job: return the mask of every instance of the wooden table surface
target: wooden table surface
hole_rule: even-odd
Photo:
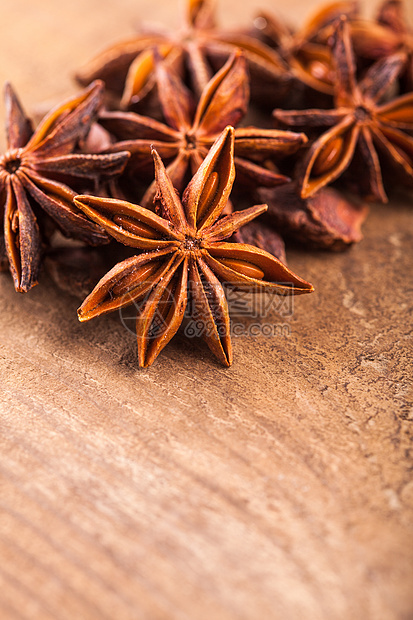
[[[219,367],[202,343],[178,335],[149,370],[137,369],[135,339],[115,314],[81,326],[76,319],[78,300],[57,290],[46,276],[28,295],[15,294],[9,275],[1,273],[0,352],[1,428],[0,445],[0,618],[71,620],[302,620],[408,620],[413,618],[413,494],[412,463],[411,321],[413,216],[410,199],[401,197],[386,206],[373,205],[364,229],[365,241],[342,255],[289,251],[290,268],[315,284],[316,294],[297,299],[288,322],[290,335],[234,337],[234,365],[230,370]],[[72,0],[64,4],[48,0],[0,0],[0,78],[14,83],[28,111],[75,91],[70,77],[78,66],[108,42],[132,33],[140,19],[177,21],[177,0]],[[248,19],[256,6],[270,7],[272,2],[221,0],[220,17],[230,24]],[[279,8],[286,16],[304,15],[305,0],[292,0]],[[273,308],[266,318],[271,324],[281,320]]]

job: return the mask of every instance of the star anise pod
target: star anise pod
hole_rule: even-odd
[[[101,115],[99,123],[119,141],[104,152],[130,151],[131,155],[127,168],[129,178],[141,177],[146,180],[152,173],[153,165],[151,150],[152,144],[168,164],[167,170],[174,186],[181,192],[189,179],[196,171],[220,132],[228,125],[236,126],[247,111],[249,98],[249,84],[245,58],[239,50],[231,57],[220,71],[206,84],[197,107],[191,94],[177,75],[162,62],[157,63],[156,70],[160,100],[166,124],[131,112],[108,112]],[[264,166],[265,160],[293,154],[308,140],[304,134],[256,127],[244,127],[235,129],[235,162],[238,180],[246,185],[259,186],[273,186],[287,182],[288,178]],[[157,185],[154,180],[140,203],[147,208],[152,208]]]
[[[284,240],[269,223],[268,221],[263,221],[264,217],[263,215],[259,219],[248,223],[239,230],[238,229],[230,240],[239,243],[253,245],[270,253],[277,258],[284,264],[287,264]]]
[[[179,31],[146,32],[131,39],[120,42],[101,53],[78,72],[77,79],[83,86],[98,78],[104,80],[107,88],[114,98],[121,98],[120,107],[147,113],[153,106],[154,91],[156,83],[153,71],[155,63],[154,50],[164,58],[168,64],[176,69],[181,67],[182,75],[189,73],[191,86],[199,96],[213,74],[212,65],[216,69],[223,65],[235,49],[242,49],[247,59],[251,77],[254,83],[254,93],[259,97],[269,86],[269,92],[282,97],[292,79],[287,67],[274,50],[252,37],[242,33],[226,32],[216,27],[214,0],[186,0],[186,13],[183,25]]]
[[[383,185],[382,174],[378,151],[407,184],[413,182],[413,139],[407,132],[413,131],[413,93],[396,98],[386,103],[378,104],[403,68],[405,60],[404,53],[398,53],[381,60],[372,66],[361,81],[357,82],[354,56],[350,38],[349,25],[341,18],[332,42],[332,50],[336,65],[336,82],[335,109],[327,110],[312,109],[300,111],[274,110],[274,117],[284,125],[309,131],[315,128],[329,128],[312,143],[302,163],[299,181],[301,197],[306,198],[338,178],[348,167],[357,153],[363,163],[363,174],[359,176],[359,183],[366,196],[386,202],[387,198]]]
[[[96,83],[51,111],[33,132],[31,122],[25,114],[11,86],[7,84],[5,89],[7,117],[6,129],[8,150],[0,158],[0,200],[4,215],[4,243],[10,269],[16,290],[20,292],[27,292],[36,282],[41,256],[42,236],[46,231],[46,213],[64,234],[94,245],[108,242],[109,238],[101,228],[87,219],[73,203],[73,197],[77,194],[67,184],[75,179],[97,181],[101,178],[121,173],[129,156],[126,152],[107,155],[93,155],[73,153],[79,141],[84,140],[102,102],[103,83]]]
[[[264,42],[270,46],[274,47],[290,68],[295,79],[318,92],[333,95],[334,72],[332,64],[331,52],[327,42],[331,32],[331,26],[342,14],[353,20],[358,13],[358,4],[352,0],[339,0],[317,8],[314,14],[298,30],[293,30],[277,17],[264,11],[259,12],[254,22],[255,26]]]
[[[228,306],[222,282],[230,283],[238,287],[289,294],[311,292],[313,287],[286,268],[280,261],[264,251],[249,245],[225,242],[235,231],[265,211],[267,205],[259,205],[220,218],[231,190],[235,174],[233,155],[234,129],[228,126],[218,138],[184,192],[181,201],[174,188],[158,153],[153,151],[158,192],[157,199],[161,205],[161,216],[142,207],[123,201],[81,195],[74,200],[84,213],[122,243],[145,251],[116,265],[97,285],[78,310],[80,321],[85,321],[142,299],[142,307],[137,319],[138,357],[140,366],[149,366],[177,331],[183,319],[190,295],[194,310],[192,316],[203,323],[203,336],[212,351],[223,364],[230,365],[232,360]]]
[[[283,236],[309,248],[336,251],[342,251],[353,244],[362,240],[361,227],[368,214],[368,207],[364,204],[358,204],[351,200],[335,189],[328,187],[323,188],[311,197],[304,199],[298,196],[294,183],[290,183],[281,187],[272,189],[258,189],[257,194],[258,199],[265,201],[268,205],[266,218]]]
[[[402,92],[409,92],[413,90],[413,30],[409,27],[406,17],[402,0],[385,0],[378,11],[377,21],[373,22],[366,20],[355,21],[351,27],[352,38],[356,55],[366,59],[376,60],[402,50],[406,55],[405,65],[399,76]]]
[[[105,247],[105,251],[102,253],[102,248],[74,245],[55,246],[45,253],[43,260],[43,266],[46,273],[50,276],[57,288],[70,295],[83,299],[90,291],[98,280],[106,273],[113,263],[115,250],[119,244],[111,244]]]

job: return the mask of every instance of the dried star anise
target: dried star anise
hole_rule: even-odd
[[[253,245],[270,253],[277,258],[284,264],[287,264],[284,241],[280,235],[269,225],[267,221],[263,221],[265,214],[258,219],[258,221],[255,220],[245,225],[239,231],[238,229],[230,239],[238,243]]]
[[[181,69],[182,75],[189,72],[191,85],[195,92],[200,95],[213,73],[212,67],[217,68],[222,66],[235,49],[242,49],[247,59],[251,77],[254,83],[254,93],[259,98],[263,92],[271,92],[281,98],[285,93],[291,80],[289,72],[285,64],[274,50],[252,37],[242,33],[228,32],[216,28],[215,0],[187,0],[186,16],[182,28],[178,31],[164,32],[148,32],[129,40],[123,41],[105,50],[78,72],[77,79],[83,86],[98,78],[105,81],[107,89],[115,99],[121,97],[120,107],[146,113],[153,108],[154,91],[156,83],[153,72],[155,63],[154,50],[164,58],[169,66]]]
[[[361,227],[368,213],[368,207],[364,204],[357,204],[351,201],[338,191],[330,187],[323,188],[309,198],[303,199],[298,196],[294,183],[290,183],[281,187],[270,189],[262,188],[257,191],[258,199],[268,204],[266,218],[286,239],[290,239],[313,249],[323,249],[335,251],[342,251],[362,239]],[[264,244],[263,248],[269,250]]]
[[[101,252],[101,248],[86,246],[78,246],[74,245],[54,247],[44,254],[43,265],[45,270],[59,289],[64,292],[82,299],[86,296],[95,284],[107,271],[113,263],[113,251],[115,243],[105,247],[105,252]]]
[[[287,294],[312,292],[313,287],[286,268],[280,261],[264,251],[249,245],[223,242],[238,229],[266,210],[266,205],[260,205],[220,218],[231,190],[235,174],[233,154],[234,142],[234,129],[228,126],[218,138],[184,192],[181,202],[157,152],[153,152],[158,193],[157,199],[161,206],[161,216],[142,207],[123,201],[86,196],[78,196],[74,201],[86,214],[122,243],[145,251],[118,264],[101,280],[79,309],[79,320],[84,321],[145,298],[137,321],[138,357],[140,366],[149,366],[177,331],[182,322],[190,294],[194,309],[194,316],[203,323],[203,336],[212,351],[223,364],[230,366],[232,359],[228,306],[221,281],[238,286]]]
[[[254,22],[255,26],[264,42],[275,49],[287,64],[296,80],[303,83],[313,89],[322,93],[333,95],[334,70],[332,66],[331,51],[326,43],[331,33],[331,26],[341,15],[345,15],[350,19],[354,19],[358,12],[357,3],[352,0],[340,0],[322,6],[308,19],[302,27],[294,31],[275,16],[263,11],[259,12]]]
[[[50,112],[33,132],[31,121],[26,116],[10,85],[6,85],[7,133],[8,150],[0,158],[0,200],[4,215],[4,243],[10,269],[16,290],[25,293],[36,283],[40,262],[42,241],[48,224],[43,221],[48,215],[64,234],[94,245],[108,242],[109,238],[101,228],[87,219],[73,203],[73,197],[77,194],[67,184],[74,180],[89,180],[97,182],[100,178],[118,174],[123,170],[129,154],[124,152],[111,155],[93,155],[74,153],[75,148],[86,136],[102,102],[103,83],[95,83],[78,95],[70,99]]]
[[[126,171],[130,178],[150,178],[153,167],[151,147],[155,146],[160,155],[168,164],[167,170],[174,186],[181,191],[195,172],[219,134],[228,125],[236,126],[247,111],[249,98],[249,86],[245,59],[241,52],[236,52],[205,87],[196,107],[191,94],[179,78],[161,62],[156,65],[159,96],[166,124],[131,112],[108,112],[101,115],[99,123],[119,141],[104,152],[130,151],[131,155]],[[287,182],[289,178],[261,165],[265,160],[293,154],[308,140],[304,134],[256,127],[244,127],[235,129],[235,162],[238,180],[245,185],[260,186],[273,186]],[[147,208],[152,208],[157,185],[154,180],[140,203]]]
[[[274,110],[274,117],[284,125],[309,131],[324,127],[330,128],[312,143],[302,163],[299,181],[301,197],[306,198],[338,178],[347,169],[356,153],[363,160],[363,174],[359,175],[359,186],[368,199],[375,198],[387,203],[383,182],[378,151],[407,184],[411,184],[413,180],[413,139],[407,132],[413,131],[413,92],[379,105],[381,100],[397,77],[404,64],[405,54],[398,53],[376,62],[368,71],[362,80],[357,82],[355,74],[355,64],[348,25],[345,19],[340,19],[333,39],[332,50],[336,65],[336,80],[335,109],[329,110],[314,109],[299,111]]]
[[[362,20],[355,21],[351,26],[352,39],[357,56],[368,59],[376,60],[399,51],[405,52],[406,56],[405,65],[399,76],[401,87],[401,92],[409,92],[413,90],[413,30],[408,27],[402,0],[385,0],[378,11],[377,22]]]

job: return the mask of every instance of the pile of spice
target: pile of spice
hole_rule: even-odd
[[[82,322],[131,304],[137,305],[138,365],[150,366],[187,317],[203,325],[201,333],[214,355],[227,367],[232,361],[229,313],[225,290],[227,286],[289,295],[313,292],[313,286],[286,268],[283,237],[307,247],[340,251],[361,239],[361,226],[368,212],[366,201],[387,202],[388,181],[413,188],[413,35],[407,28],[401,0],[387,0],[379,8],[376,21],[363,19],[355,2],[338,1],[322,7],[297,31],[272,14],[259,13],[244,31],[229,31],[217,27],[214,0],[186,0],[185,18],[180,30],[146,32],[106,49],[79,71],[76,79],[85,89],[50,112],[34,130],[10,84],[5,87],[7,151],[0,159],[0,198],[4,211],[4,234],[0,245],[2,269],[10,271],[17,292],[28,292],[36,283],[43,262],[68,290],[93,287],[77,312]],[[77,246],[55,247],[61,234],[79,242]],[[124,247],[124,254],[108,250]]]

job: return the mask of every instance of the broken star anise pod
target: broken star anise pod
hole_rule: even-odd
[[[119,141],[104,152],[130,151],[131,155],[126,171],[131,180],[139,177],[145,181],[153,175],[152,145],[168,165],[167,170],[175,188],[182,191],[189,179],[196,171],[219,134],[228,125],[236,126],[248,110],[249,86],[245,57],[239,51],[232,55],[225,65],[205,86],[197,107],[191,94],[177,75],[162,62],[157,63],[156,70],[160,100],[166,124],[131,112],[103,112],[98,122]],[[238,180],[245,185],[271,187],[287,182],[288,178],[262,165],[266,160],[293,154],[308,140],[304,134],[272,129],[263,129],[249,126],[235,129],[235,162]],[[147,190],[140,204],[151,209],[157,186],[155,180]]]
[[[273,227],[285,237],[312,249],[323,249],[333,251],[342,251],[353,244],[362,240],[361,227],[368,214],[368,207],[364,204],[358,204],[352,201],[332,187],[324,187],[312,196],[305,199],[299,197],[293,183],[278,188],[268,189],[261,188],[257,192],[257,197],[269,205],[266,217]]]
[[[78,196],[75,201],[85,214],[100,225],[111,235],[123,243],[145,252],[117,264],[97,285],[78,310],[79,320],[84,321],[142,299],[141,309],[137,319],[138,361],[141,367],[149,366],[177,331],[183,320],[189,296],[193,307],[192,317],[203,324],[202,334],[211,350],[223,364],[230,366],[232,359],[228,306],[221,281],[240,287],[288,294],[312,292],[313,287],[293,273],[271,254],[249,245],[225,242],[236,230],[266,210],[266,205],[259,205],[220,218],[231,190],[235,174],[233,155],[234,129],[228,126],[218,138],[184,192],[181,201],[174,188],[158,153],[153,151],[158,192],[157,199],[161,206],[161,215],[124,201],[87,196]]]
[[[0,205],[4,214],[4,246],[16,291],[27,292],[36,282],[40,263],[42,247],[47,226],[46,214],[63,233],[92,245],[106,243],[110,240],[101,228],[86,218],[72,202],[76,192],[66,184],[74,180],[87,180],[96,182],[103,177],[119,174],[123,169],[129,156],[127,152],[104,155],[74,153],[77,144],[85,138],[102,102],[103,83],[96,83],[51,111],[33,132],[31,121],[26,116],[11,86],[7,84],[5,89],[7,117],[6,133],[8,149],[0,158]]]
[[[286,265],[287,263],[284,241],[280,235],[276,232],[274,228],[269,225],[268,221],[263,221],[263,216],[256,220],[250,222],[235,232],[235,234],[231,237],[231,241],[252,245],[262,249],[270,253]]]
[[[316,91],[333,96],[334,69],[332,65],[331,52],[327,42],[328,38],[331,33],[331,26],[341,15],[345,15],[350,19],[354,19],[358,12],[357,3],[352,0],[338,0],[318,8],[315,13],[304,23],[302,27],[294,31],[274,15],[264,11],[259,12],[254,22],[256,28],[264,42],[275,49],[288,65],[295,79]]]
[[[285,126],[311,131],[315,128],[329,128],[322,135],[312,142],[301,164],[299,183],[301,197],[305,198],[337,179],[349,166],[356,154],[362,161],[362,174],[358,174],[359,185],[367,198],[374,198],[387,203],[387,198],[384,188],[379,153],[408,185],[413,182],[413,139],[409,133],[413,131],[413,92],[384,103],[379,103],[404,66],[405,54],[397,53],[373,64],[362,80],[358,82],[356,78],[355,62],[350,37],[349,26],[345,19],[340,19],[332,43],[332,50],[336,65],[336,82],[335,109],[327,110],[312,109],[300,111],[274,110],[274,118]]]
[[[77,73],[77,79],[83,86],[95,79],[102,79],[114,99],[121,98],[120,105],[124,109],[128,108],[147,113],[149,109],[153,111],[156,81],[153,72],[155,61],[154,50],[163,57],[170,66],[180,70],[182,75],[189,73],[191,87],[199,96],[213,74],[213,70],[223,65],[235,49],[242,49],[247,59],[251,77],[254,83],[254,93],[259,97],[263,90],[282,97],[286,91],[291,80],[288,68],[275,51],[256,39],[243,33],[227,32],[216,27],[215,10],[216,1],[212,0],[186,0],[186,12],[183,25],[179,30],[152,32],[145,32],[131,39],[120,42],[101,53]]]

